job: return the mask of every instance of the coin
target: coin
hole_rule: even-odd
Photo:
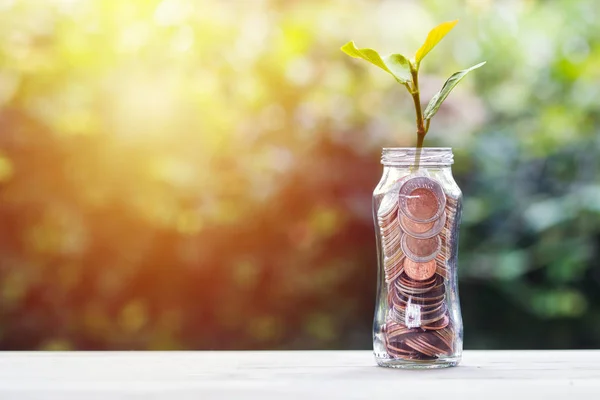
[[[401,237],[399,234],[397,235],[391,239],[387,239],[383,246],[384,255],[387,257],[391,257],[391,256],[399,251],[401,251]]]
[[[399,227],[399,223],[397,218],[394,213],[389,219],[383,220],[378,220],[380,228],[382,235],[386,235],[393,231],[398,229]]]
[[[430,178],[421,176],[417,176],[407,180],[401,187],[398,194],[400,211],[410,219],[416,222],[423,223],[433,222],[439,218],[445,207],[446,201],[446,197],[442,188],[438,182]]]
[[[419,360],[432,360],[441,356],[449,355],[453,352],[454,334],[447,315],[437,325],[446,325],[443,327],[439,327],[435,330],[423,330],[423,325],[419,328],[408,328],[404,324],[389,320],[384,326],[384,345],[389,356],[393,358],[397,358]]]
[[[431,356],[438,356],[448,354],[449,348],[433,333],[425,332],[420,335],[412,340],[418,342],[422,351],[422,353]]]
[[[393,358],[411,359],[416,358],[418,354],[415,350],[411,349],[405,349],[394,342],[390,343],[388,342],[386,345],[386,349],[389,355]]]
[[[405,283],[407,282],[402,281],[401,276],[396,282],[396,287],[400,293],[409,296],[417,296],[421,298],[426,297],[431,297],[430,291],[432,291],[432,285],[425,286],[421,287],[417,286],[410,286]]]
[[[440,218],[432,222],[427,223],[423,224],[415,222],[411,220],[400,212],[398,212],[399,216],[399,224],[403,231],[407,234],[411,236],[416,238],[423,239],[429,238],[438,234],[445,228],[446,220],[446,212],[444,211],[440,217]]]
[[[408,290],[419,290],[423,292],[429,291],[443,286],[443,279],[438,276],[433,276],[427,280],[421,281],[415,280],[410,278],[404,270],[395,283],[400,288]]]
[[[410,259],[406,258],[404,262],[404,270],[409,277],[415,280],[422,281],[430,278],[434,276],[437,267],[435,259],[433,259],[424,263],[417,263]]]
[[[413,359],[418,356],[418,352],[406,345],[405,340],[416,334],[416,332],[414,332],[393,322],[389,322],[387,325],[388,332],[392,333],[385,336],[385,341],[384,341],[387,353],[394,358]]]
[[[430,330],[439,330],[444,328],[448,326],[449,322],[449,318],[446,314],[443,318],[435,322],[425,326],[422,326],[423,329]]]
[[[404,257],[401,251],[399,251],[391,257],[385,259],[384,264],[385,278],[387,283],[392,282],[398,278],[403,271],[403,261]]]
[[[451,321],[450,321],[448,317],[448,322],[447,326],[434,332],[446,345],[450,350],[451,351],[452,351],[454,342],[455,335]]]
[[[420,288],[429,289],[433,287],[436,283],[436,278],[433,276],[427,279],[421,280],[416,280],[412,278],[406,274],[402,274],[398,283],[410,288]],[[404,259],[404,263],[407,261]]]
[[[397,251],[388,257],[387,255],[384,259],[384,268],[390,268],[398,262],[404,255],[401,249],[398,249]]]
[[[403,251],[407,257],[416,262],[426,262],[435,258],[441,248],[441,241],[438,235],[431,238],[425,239],[418,239],[405,234],[403,234],[401,242],[401,246]]]
[[[411,296],[407,296],[399,293],[398,290],[394,290],[394,294],[391,298],[392,304],[399,308],[407,307],[406,306],[409,301],[414,304],[421,305],[422,307],[429,308],[437,307],[438,306],[445,301],[445,294],[442,295],[435,298],[419,298]]]
[[[409,302],[425,306],[433,306],[438,305],[441,301],[445,301],[445,293],[438,294],[437,296],[431,296],[431,294],[427,294],[425,297],[419,296],[403,293],[397,288],[395,296],[393,299],[397,304],[402,305],[406,304]]]
[[[401,225],[405,231],[417,234],[422,234],[428,232],[433,227],[434,223],[432,222],[422,224],[413,221],[408,218],[404,215],[401,215],[400,220]]]
[[[414,310],[418,310],[419,323],[425,325],[429,323],[432,323],[444,317],[447,310],[447,306],[443,303],[433,308],[427,308],[413,304],[407,304],[407,307],[403,308],[398,306],[393,308],[394,313],[401,321],[406,317],[407,309],[414,314]]]
[[[427,220],[435,216],[438,209],[438,203],[435,194],[429,190],[421,188],[412,191],[409,195],[407,201],[407,208],[411,215],[420,220]]]
[[[422,343],[416,339],[406,339],[405,344],[419,353],[421,353],[429,356],[433,356],[433,354],[428,354],[428,350],[422,346]]]
[[[443,262],[437,261],[436,264],[436,273],[441,276],[445,279],[447,279],[449,278],[448,271]]]
[[[436,357],[439,353],[443,353],[443,350],[436,348],[430,344],[425,340],[424,340],[422,334],[417,337],[412,339],[407,339],[406,344],[414,349],[420,353],[432,357]]]

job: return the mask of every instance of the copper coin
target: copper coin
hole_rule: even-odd
[[[431,311],[436,310],[445,302],[445,295],[438,298],[433,301],[425,302],[419,299],[415,298],[411,298],[407,300],[400,295],[398,291],[394,291],[393,295],[388,299],[391,300],[391,305],[399,310],[405,310],[409,303],[413,305],[419,305],[423,311],[423,312],[427,312]]]
[[[441,248],[441,240],[438,235],[427,239],[418,239],[405,234],[402,237],[401,243],[403,251],[407,257],[417,262],[426,262],[435,258]]]
[[[415,350],[411,349],[402,342],[393,341],[393,342],[385,342],[387,353],[393,358],[410,359],[414,359],[419,354]]]
[[[443,267],[440,267],[439,263],[436,268],[436,273],[441,276],[445,279],[447,279],[449,278],[447,269]]]
[[[397,233],[395,232],[399,232],[400,228],[397,218],[395,218],[389,221],[380,221],[380,231],[383,237],[388,236]]]
[[[438,219],[432,222],[423,224],[415,222],[399,212],[399,225],[404,232],[410,236],[420,239],[426,239],[439,234],[445,229],[447,219],[445,210]]]
[[[443,318],[447,310],[447,306],[443,303],[432,309],[424,309],[423,307],[415,305],[416,304],[411,304],[411,307],[418,308],[419,313],[419,317],[421,321],[435,321],[441,318]],[[406,308],[397,307],[394,310],[400,318],[405,317],[406,313]]]
[[[445,294],[445,290],[444,286],[437,286],[432,288],[425,292],[415,293],[412,292],[412,289],[407,290],[403,287],[397,284],[396,283],[396,288],[401,299],[408,302],[411,298],[413,302],[418,301],[422,303],[429,304],[434,303],[440,300]]]
[[[404,270],[395,283],[396,287],[402,290],[407,292],[420,293],[430,293],[430,296],[437,292],[441,288],[443,293],[444,284],[444,280],[439,276],[432,276],[429,280],[425,281],[419,281],[413,280],[406,275]]]
[[[394,300],[397,304],[403,305],[409,302],[420,305],[425,306],[433,306],[440,303],[440,302],[445,301],[445,293],[435,297],[428,297],[426,298],[422,297],[418,297],[414,295],[407,295],[398,291],[397,292],[397,300],[395,297]]]
[[[407,346],[430,358],[434,358],[440,355],[445,353],[446,351],[433,345],[430,341],[430,333],[424,332],[416,336],[405,341],[406,346]]]
[[[444,318],[445,315],[443,313],[442,315],[438,315],[432,316],[427,317],[427,319],[423,318],[420,322],[420,327],[424,326],[428,326],[433,324],[439,320]]]
[[[405,231],[412,232],[412,233],[421,234],[431,230],[435,222],[422,223],[418,223],[411,220],[407,217],[405,215],[401,215],[400,220],[401,224]]]
[[[439,319],[439,320],[428,325],[422,326],[423,329],[430,330],[439,330],[444,328],[448,326],[449,322],[449,318],[446,314],[442,319]]]
[[[445,314],[447,308],[444,303],[442,303],[432,309],[430,308],[426,309],[423,307],[413,304],[410,306],[415,307],[419,307],[419,311],[421,320],[426,320],[437,319],[441,314]],[[406,308],[397,307],[396,310],[400,315],[406,315]]]
[[[403,269],[403,263],[404,255],[400,249],[389,257],[384,257],[384,269],[387,275],[393,271],[398,271]]]
[[[386,257],[390,257],[397,253],[397,252],[402,251],[401,248],[401,239],[398,237],[399,238],[388,243],[384,244],[384,249],[383,247],[384,254]]]
[[[407,207],[410,214],[419,220],[427,220],[433,217],[436,213],[438,209],[438,204],[436,196],[432,191],[422,188],[412,190],[407,200]]]
[[[406,360],[412,359],[417,356],[417,352],[411,349],[412,350],[405,350],[399,347],[394,344],[388,343],[386,346],[387,353],[393,358],[395,358],[408,359]]]
[[[398,308],[405,308],[409,300],[412,304],[416,304],[428,309],[441,305],[445,300],[445,295],[432,299],[423,299],[412,297],[406,297],[395,291],[394,296],[392,296],[392,304]]]
[[[404,255],[400,248],[395,253],[390,256],[385,258],[384,261],[385,268],[389,268],[395,265],[401,261],[404,257]]]
[[[439,338],[433,333],[425,332],[415,339],[415,340],[419,341],[422,346],[422,348],[426,350],[428,355],[437,356],[448,354],[449,350]]]
[[[410,347],[416,351],[420,353],[425,353],[427,350],[423,348],[422,344],[418,341],[415,339],[407,339],[405,342],[406,345]],[[430,354],[425,354],[428,355]]]
[[[387,226],[392,225],[398,222],[397,217],[398,213],[397,212],[397,206],[394,210],[394,212],[384,218],[378,217],[377,221],[378,220],[381,227],[384,228]]]
[[[385,245],[391,244],[393,242],[400,240],[402,232],[399,226],[400,225],[398,225],[386,231],[382,231],[382,243]]]
[[[436,238],[426,239],[417,239],[410,236],[406,238],[406,243],[407,247],[412,253],[418,257],[427,257],[433,254],[438,252],[440,247],[440,240]]]
[[[417,334],[422,331],[415,329],[411,329],[401,324],[396,323],[391,321],[386,324],[386,328],[387,338],[390,339],[402,340],[402,339],[413,336]]]
[[[396,286],[400,293],[407,295],[418,296],[422,297],[424,296],[428,296],[430,291],[432,290],[432,286],[424,287],[412,287],[406,286],[400,282],[396,280]]]
[[[421,335],[417,338],[409,340],[413,343],[417,346],[418,346],[419,352],[431,357],[437,356],[438,354],[444,352],[441,350],[436,348],[430,344],[424,339],[422,335]]]
[[[416,176],[404,182],[399,191],[399,207],[402,213],[415,222],[426,223],[434,221],[438,219],[445,208],[446,201],[446,197],[440,184],[436,181],[430,178],[421,176]]]
[[[455,337],[453,329],[448,317],[448,322],[447,326],[434,332],[451,351],[453,350]],[[446,320],[445,318],[444,321]]]
[[[414,262],[413,260],[406,258],[404,262],[404,270],[409,277],[415,280],[421,281],[426,280],[434,276],[437,267],[435,259],[422,263]]]
[[[433,276],[426,280],[421,281],[415,280],[411,278],[404,272],[399,278],[398,284],[402,287],[409,289],[415,289],[419,290],[421,289],[428,290],[434,287],[436,283],[436,277]],[[406,257],[403,262],[406,263]]]
[[[400,261],[393,264],[392,264],[388,267],[385,268],[385,279],[388,284],[393,282],[402,274],[403,270],[403,266],[401,261]]]

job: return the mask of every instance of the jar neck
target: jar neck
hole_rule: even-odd
[[[391,167],[408,168],[414,166],[418,149],[414,147],[410,148],[384,148],[382,152],[381,163],[386,167]],[[420,148],[421,152],[419,162],[419,166],[425,168],[440,168],[449,167],[454,163],[452,149],[450,148]]]

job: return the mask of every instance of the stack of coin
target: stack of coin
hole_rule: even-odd
[[[455,227],[456,218],[458,203],[458,199],[447,195],[445,210],[446,218],[445,225],[440,234],[441,241],[442,243],[441,250],[436,257],[437,265],[437,273],[447,279],[449,277],[448,273],[447,262],[450,258],[455,239],[452,237],[452,233]]]
[[[389,356],[408,359],[429,359],[451,354],[454,335],[447,309],[445,284],[449,276],[447,262],[450,255],[449,246],[455,220],[458,201],[445,193],[437,181],[428,177],[411,175],[405,178],[385,196],[378,211],[378,221],[381,234],[385,276],[388,292],[388,311],[384,334]]]
[[[385,344],[389,355],[396,358],[420,360],[429,360],[434,359],[443,354],[451,354],[453,351],[454,335],[453,330],[449,325],[445,328],[433,331],[428,331],[418,328],[411,329],[399,324],[390,321],[386,326],[385,335]]]
[[[399,204],[398,199],[398,190],[391,189],[384,197],[379,207],[377,216],[381,237],[382,249],[384,262],[385,278],[388,283],[394,281],[402,271],[403,260],[404,256],[401,250],[401,230],[397,216]],[[393,187],[397,188],[400,181]]]
[[[443,278],[435,274],[435,263],[433,271],[434,276],[427,281],[421,282],[415,281],[402,274],[395,283],[395,287],[389,289],[393,294],[391,297],[392,306],[388,314],[390,320],[411,327],[418,327],[433,326],[436,330],[445,327],[444,318],[447,314],[447,310],[445,302],[445,290]]]

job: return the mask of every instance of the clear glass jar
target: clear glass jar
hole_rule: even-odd
[[[373,194],[373,208],[378,258],[378,285],[373,331],[375,359],[380,366],[403,368],[437,368],[457,365],[461,358],[463,330],[457,283],[457,261],[458,241],[462,204],[462,194],[452,175],[453,154],[451,148],[422,148],[418,169],[414,166],[417,148],[384,148],[382,153],[383,175]]]

